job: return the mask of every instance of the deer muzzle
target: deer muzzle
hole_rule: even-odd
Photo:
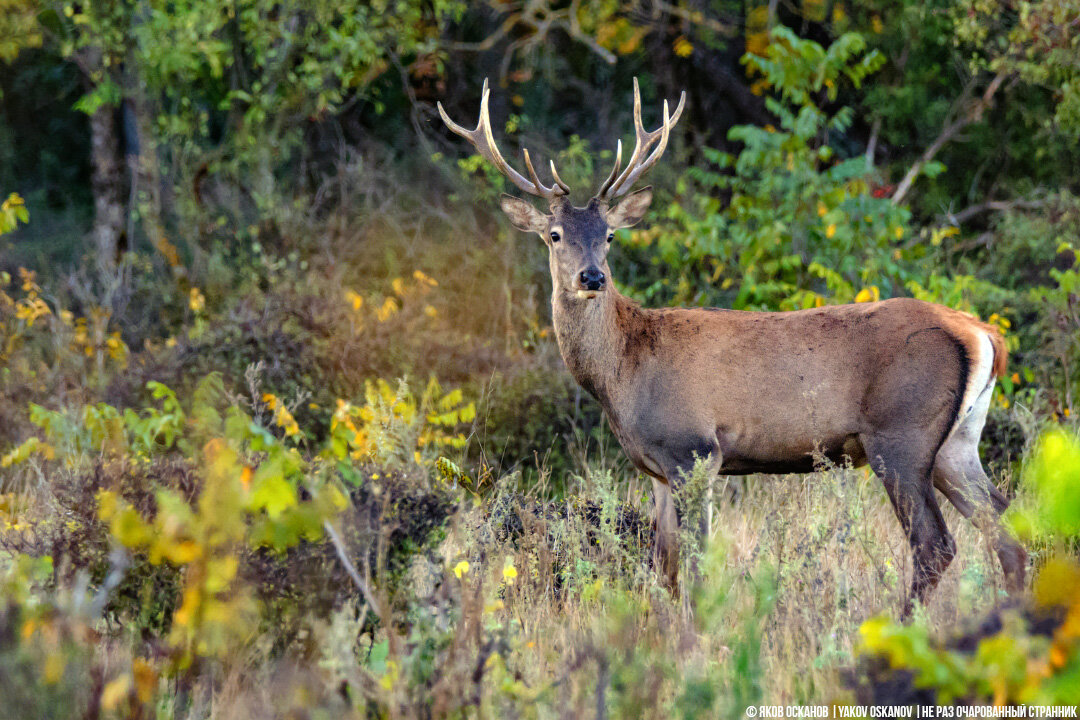
[[[577,297],[584,299],[589,299],[593,298],[606,287],[606,277],[602,270],[595,266],[591,266],[579,274],[578,281]]]

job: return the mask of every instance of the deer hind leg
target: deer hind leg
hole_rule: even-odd
[[[898,519],[908,539],[913,555],[913,573],[910,594],[904,606],[902,615],[906,618],[910,615],[914,600],[925,602],[956,554],[956,543],[949,531],[933,493],[930,477],[930,460],[920,460],[916,454],[895,447],[901,443],[892,443],[893,447],[882,447],[880,442],[871,440],[865,444],[874,472],[882,481]]]
[[[968,518],[990,542],[998,557],[1005,576],[1006,587],[1011,594],[1017,594],[1024,589],[1027,553],[1000,523],[1000,516],[1008,506],[1009,502],[986,475],[978,454],[978,444],[993,389],[992,383],[984,389],[975,403],[972,412],[962,420],[937,453],[933,471],[934,484],[964,517]]]

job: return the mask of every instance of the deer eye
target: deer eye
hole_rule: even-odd
[[[610,243],[614,240],[615,235],[614,232],[609,232],[608,236],[607,237],[607,242]]]
[[[557,231],[552,231],[550,234],[550,238],[552,242],[559,242],[561,239],[561,234]]]

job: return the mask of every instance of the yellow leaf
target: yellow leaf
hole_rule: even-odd
[[[827,238],[831,238],[835,236],[837,228],[835,224],[830,224],[826,229],[826,234],[825,232]]]
[[[673,45],[673,48],[676,55],[684,58],[690,56],[693,52],[693,45],[685,36],[681,36],[676,39]]]
[[[43,672],[45,681],[49,684],[54,684],[58,682],[62,679],[66,665],[64,657],[60,652],[55,651],[49,653],[46,659]]]
[[[234,555],[227,556],[210,560],[206,567],[206,590],[211,593],[218,593],[224,591],[235,577],[239,566],[239,559]]]
[[[163,543],[161,550],[163,556],[171,562],[177,565],[185,565],[190,563],[201,555],[201,549],[196,543],[190,540],[186,540],[177,543],[167,542]]]
[[[280,469],[271,467],[273,463],[264,463],[255,475],[254,488],[250,501],[251,507],[255,509],[265,509],[268,516],[272,519],[279,517],[284,511],[296,505],[297,501],[296,491],[292,486],[280,473]]]
[[[129,694],[131,687],[131,677],[127,673],[118,677],[106,685],[101,694],[101,708],[106,711],[114,711],[119,705]]]
[[[205,307],[205,297],[197,287],[192,287],[189,293],[189,306],[192,311],[199,314]]]
[[[181,606],[174,614],[174,622],[180,626],[188,626],[193,621],[195,613],[201,603],[201,595],[197,587],[189,587],[185,589]]]
[[[767,31],[748,33],[746,37],[746,51],[751,54],[764,56],[769,43]],[[760,94],[760,90],[759,92],[755,94]]]
[[[133,662],[133,673],[137,695],[140,702],[149,702],[153,697],[157,679],[155,670],[149,662],[141,658],[136,658]]]
[[[110,522],[110,532],[120,543],[129,548],[135,548],[140,547],[150,540],[151,536],[150,530],[137,511],[132,506],[123,506]]]
[[[453,568],[453,572],[459,579],[469,572],[470,568],[470,565],[468,561],[462,560]]]

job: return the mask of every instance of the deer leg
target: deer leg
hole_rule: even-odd
[[[910,594],[903,611],[903,617],[909,617],[914,599],[924,603],[956,554],[956,544],[945,523],[935,496],[932,475],[936,455],[956,423],[958,393],[962,395],[968,376],[970,363],[961,345],[941,328],[929,328],[908,334],[904,350],[874,379],[863,401],[870,429],[860,435],[866,456],[878,478],[883,482],[895,512],[909,541],[913,555],[913,574]]]
[[[658,463],[664,474],[664,479],[654,479],[653,483],[656,512],[656,543],[654,549],[654,559],[670,589],[677,591],[680,549],[679,533],[681,521],[674,502],[674,493],[682,486],[683,478],[691,472],[699,458],[705,458],[709,465],[707,476],[711,478],[718,474],[723,460],[716,439],[692,443],[693,450],[665,457]],[[703,539],[707,539],[708,525],[708,513],[702,511],[697,530]]]
[[[666,480],[653,478],[653,495],[655,510],[654,522],[655,536],[653,551],[654,568],[656,567],[669,590],[677,593],[679,558],[679,525],[671,486]]]
[[[934,484],[964,517],[970,520],[990,542],[998,557],[1005,576],[1006,587],[1010,594],[1017,594],[1024,589],[1027,554],[1023,547],[1010,535],[1000,522],[1000,516],[1008,506],[1008,501],[987,476],[978,455],[978,444],[992,392],[991,385],[979,397],[972,412],[956,429],[937,453],[933,471]]]
[[[955,542],[947,527],[935,498],[930,480],[930,463],[909,452],[880,448],[878,443],[871,441],[864,444],[876,475],[882,480],[895,512],[908,539],[913,553],[913,573],[910,593],[901,616],[906,619],[911,615],[914,599],[924,604],[957,552]]]

